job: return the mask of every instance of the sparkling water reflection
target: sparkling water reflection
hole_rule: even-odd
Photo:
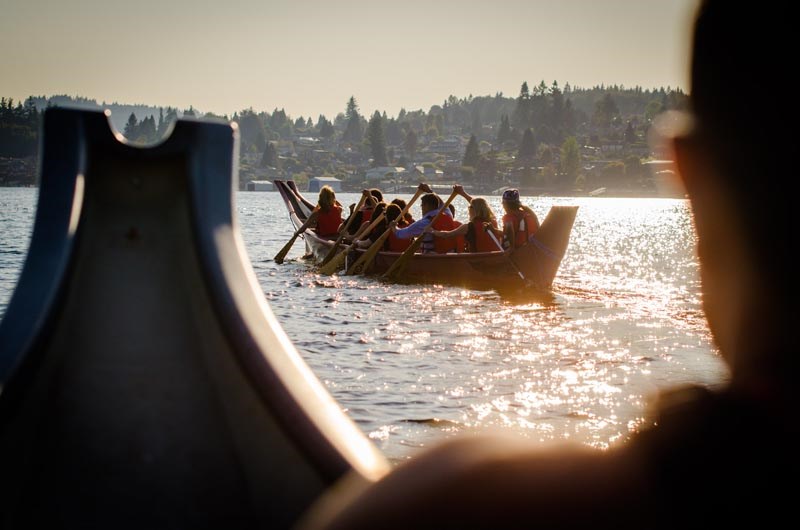
[[[271,259],[292,234],[280,197],[274,193],[240,193],[236,196],[239,220],[253,267],[272,309],[307,362],[360,427],[392,459],[401,460],[445,436],[489,429],[505,429],[538,443],[567,440],[602,448],[621,441],[644,421],[646,401],[657,389],[683,383],[720,384],[728,374],[714,349],[701,311],[693,229],[687,203],[678,199],[527,199],[541,217],[552,204],[578,204],[580,208],[567,256],[564,260],[551,298],[529,299],[442,286],[390,285],[371,278],[320,276],[302,259],[303,245],[299,239],[284,265],[278,266]],[[26,249],[36,190],[1,190],[0,313],[4,310]],[[343,202],[356,202],[356,195],[342,194]],[[489,204],[499,213],[499,198],[492,197]],[[462,203],[459,218],[467,213]]]

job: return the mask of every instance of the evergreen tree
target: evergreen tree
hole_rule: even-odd
[[[550,104],[548,116],[548,123],[553,135],[552,141],[556,142],[560,142],[563,135],[563,131],[565,127],[564,119],[565,115],[565,104],[563,94],[554,80],[550,90]]]
[[[476,105],[473,108],[471,115],[471,131],[473,135],[480,135],[482,129],[482,125],[480,117],[480,107]]]
[[[612,120],[620,114],[616,103],[610,93],[606,92],[602,99],[598,100],[595,105],[594,113],[592,117],[592,123],[596,126],[606,129],[610,127]]]
[[[158,132],[159,137],[164,137],[168,128],[177,120],[177,109],[171,107],[167,107],[165,116],[164,117],[163,126],[159,127],[157,132]]]
[[[317,123],[319,130],[319,135],[324,138],[329,138],[333,136],[335,132],[333,125],[325,116],[321,115],[320,116]]]
[[[142,143],[154,142],[156,138],[156,126],[154,117],[152,115],[140,122],[139,126],[136,129],[136,133],[135,140]]]
[[[527,128],[524,132],[523,136],[518,149],[518,158],[523,160],[528,159],[532,159],[536,153],[536,145],[533,132],[531,128]]]
[[[523,82],[520,90],[520,94],[517,99],[515,108],[512,115],[514,126],[520,129],[528,126],[530,119],[530,114],[531,96],[527,82]]]
[[[129,117],[124,128],[123,133],[126,138],[130,140],[136,140],[138,132],[138,121],[134,113],[132,112]]]
[[[388,145],[395,146],[401,144],[404,138],[403,133],[397,120],[393,118],[387,121],[384,117],[386,140]]]
[[[501,146],[506,142],[512,139],[513,137],[510,125],[510,121],[508,115],[505,114],[501,116],[501,119],[497,134],[496,143]]]
[[[575,137],[568,137],[561,146],[561,172],[565,175],[567,180],[566,182],[570,184],[574,183],[580,168],[580,152],[578,143]]]
[[[272,142],[266,142],[266,144],[262,158],[260,164],[261,167],[272,167],[279,170],[281,169],[281,163],[275,144]]]
[[[475,168],[477,167],[480,161],[480,152],[478,142],[475,134],[471,135],[468,143],[466,147],[465,152],[462,163],[462,166],[465,166]]]
[[[266,139],[265,130],[260,118],[254,113],[252,109],[242,110],[237,120],[239,128],[242,152],[249,152],[257,153],[261,151],[261,146],[265,145]]]
[[[367,130],[367,139],[370,145],[370,149],[373,161],[371,166],[376,167],[389,165],[386,152],[386,143],[383,125],[383,120],[379,112],[376,110],[369,122]]]
[[[625,133],[625,143],[629,145],[634,144],[637,139],[635,131],[633,125],[631,121],[628,121]]]
[[[351,96],[347,104],[347,108],[345,116],[347,123],[346,128],[342,137],[342,141],[353,143],[360,143],[363,136],[363,132],[361,122],[361,117],[358,111],[358,107],[354,96]]]
[[[567,98],[564,108],[564,129],[566,133],[571,135],[575,133],[577,124],[577,119],[575,111],[573,107],[572,100],[569,98]]]
[[[159,138],[163,137],[164,135],[165,128],[163,107],[159,107],[159,118],[156,129],[156,136]]]
[[[416,153],[418,146],[418,139],[416,134],[413,129],[410,129],[406,135],[404,141],[404,147],[406,154],[407,158],[413,163]]]

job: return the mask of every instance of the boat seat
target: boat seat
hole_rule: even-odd
[[[322,492],[343,477],[359,481],[375,480],[387,470],[386,460],[340,409],[296,351],[270,311],[246,254],[234,213],[232,180],[238,180],[238,133],[234,124],[179,120],[167,141],[150,148],[134,147],[113,131],[104,112],[53,108],[45,112],[38,205],[29,254],[0,329],[0,468],[2,472],[0,528],[287,528]]]

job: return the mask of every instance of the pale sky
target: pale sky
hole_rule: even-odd
[[[678,86],[688,90],[688,54],[690,27],[696,0],[235,0],[206,3],[186,0],[83,0],[0,0],[0,96],[22,99],[30,95],[78,95],[101,101],[189,108],[229,115],[244,108],[271,111],[282,106],[291,117],[325,115],[330,119],[344,110],[348,99],[354,94],[364,116],[379,110],[395,116],[400,108],[425,110],[450,96],[517,94],[523,80],[533,86],[542,81],[588,87],[603,83],[645,87]]]

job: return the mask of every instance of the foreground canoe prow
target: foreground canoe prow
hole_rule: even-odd
[[[340,409],[295,350],[270,311],[247,258],[234,216],[231,178],[237,174],[237,132],[231,125],[179,121],[168,141],[149,149],[134,148],[115,138],[103,113],[60,109],[46,111],[39,202],[29,256],[0,328],[0,457],[2,473],[0,527],[224,528],[289,526],[332,484],[347,474],[349,480],[374,480],[388,469],[385,460]]]

